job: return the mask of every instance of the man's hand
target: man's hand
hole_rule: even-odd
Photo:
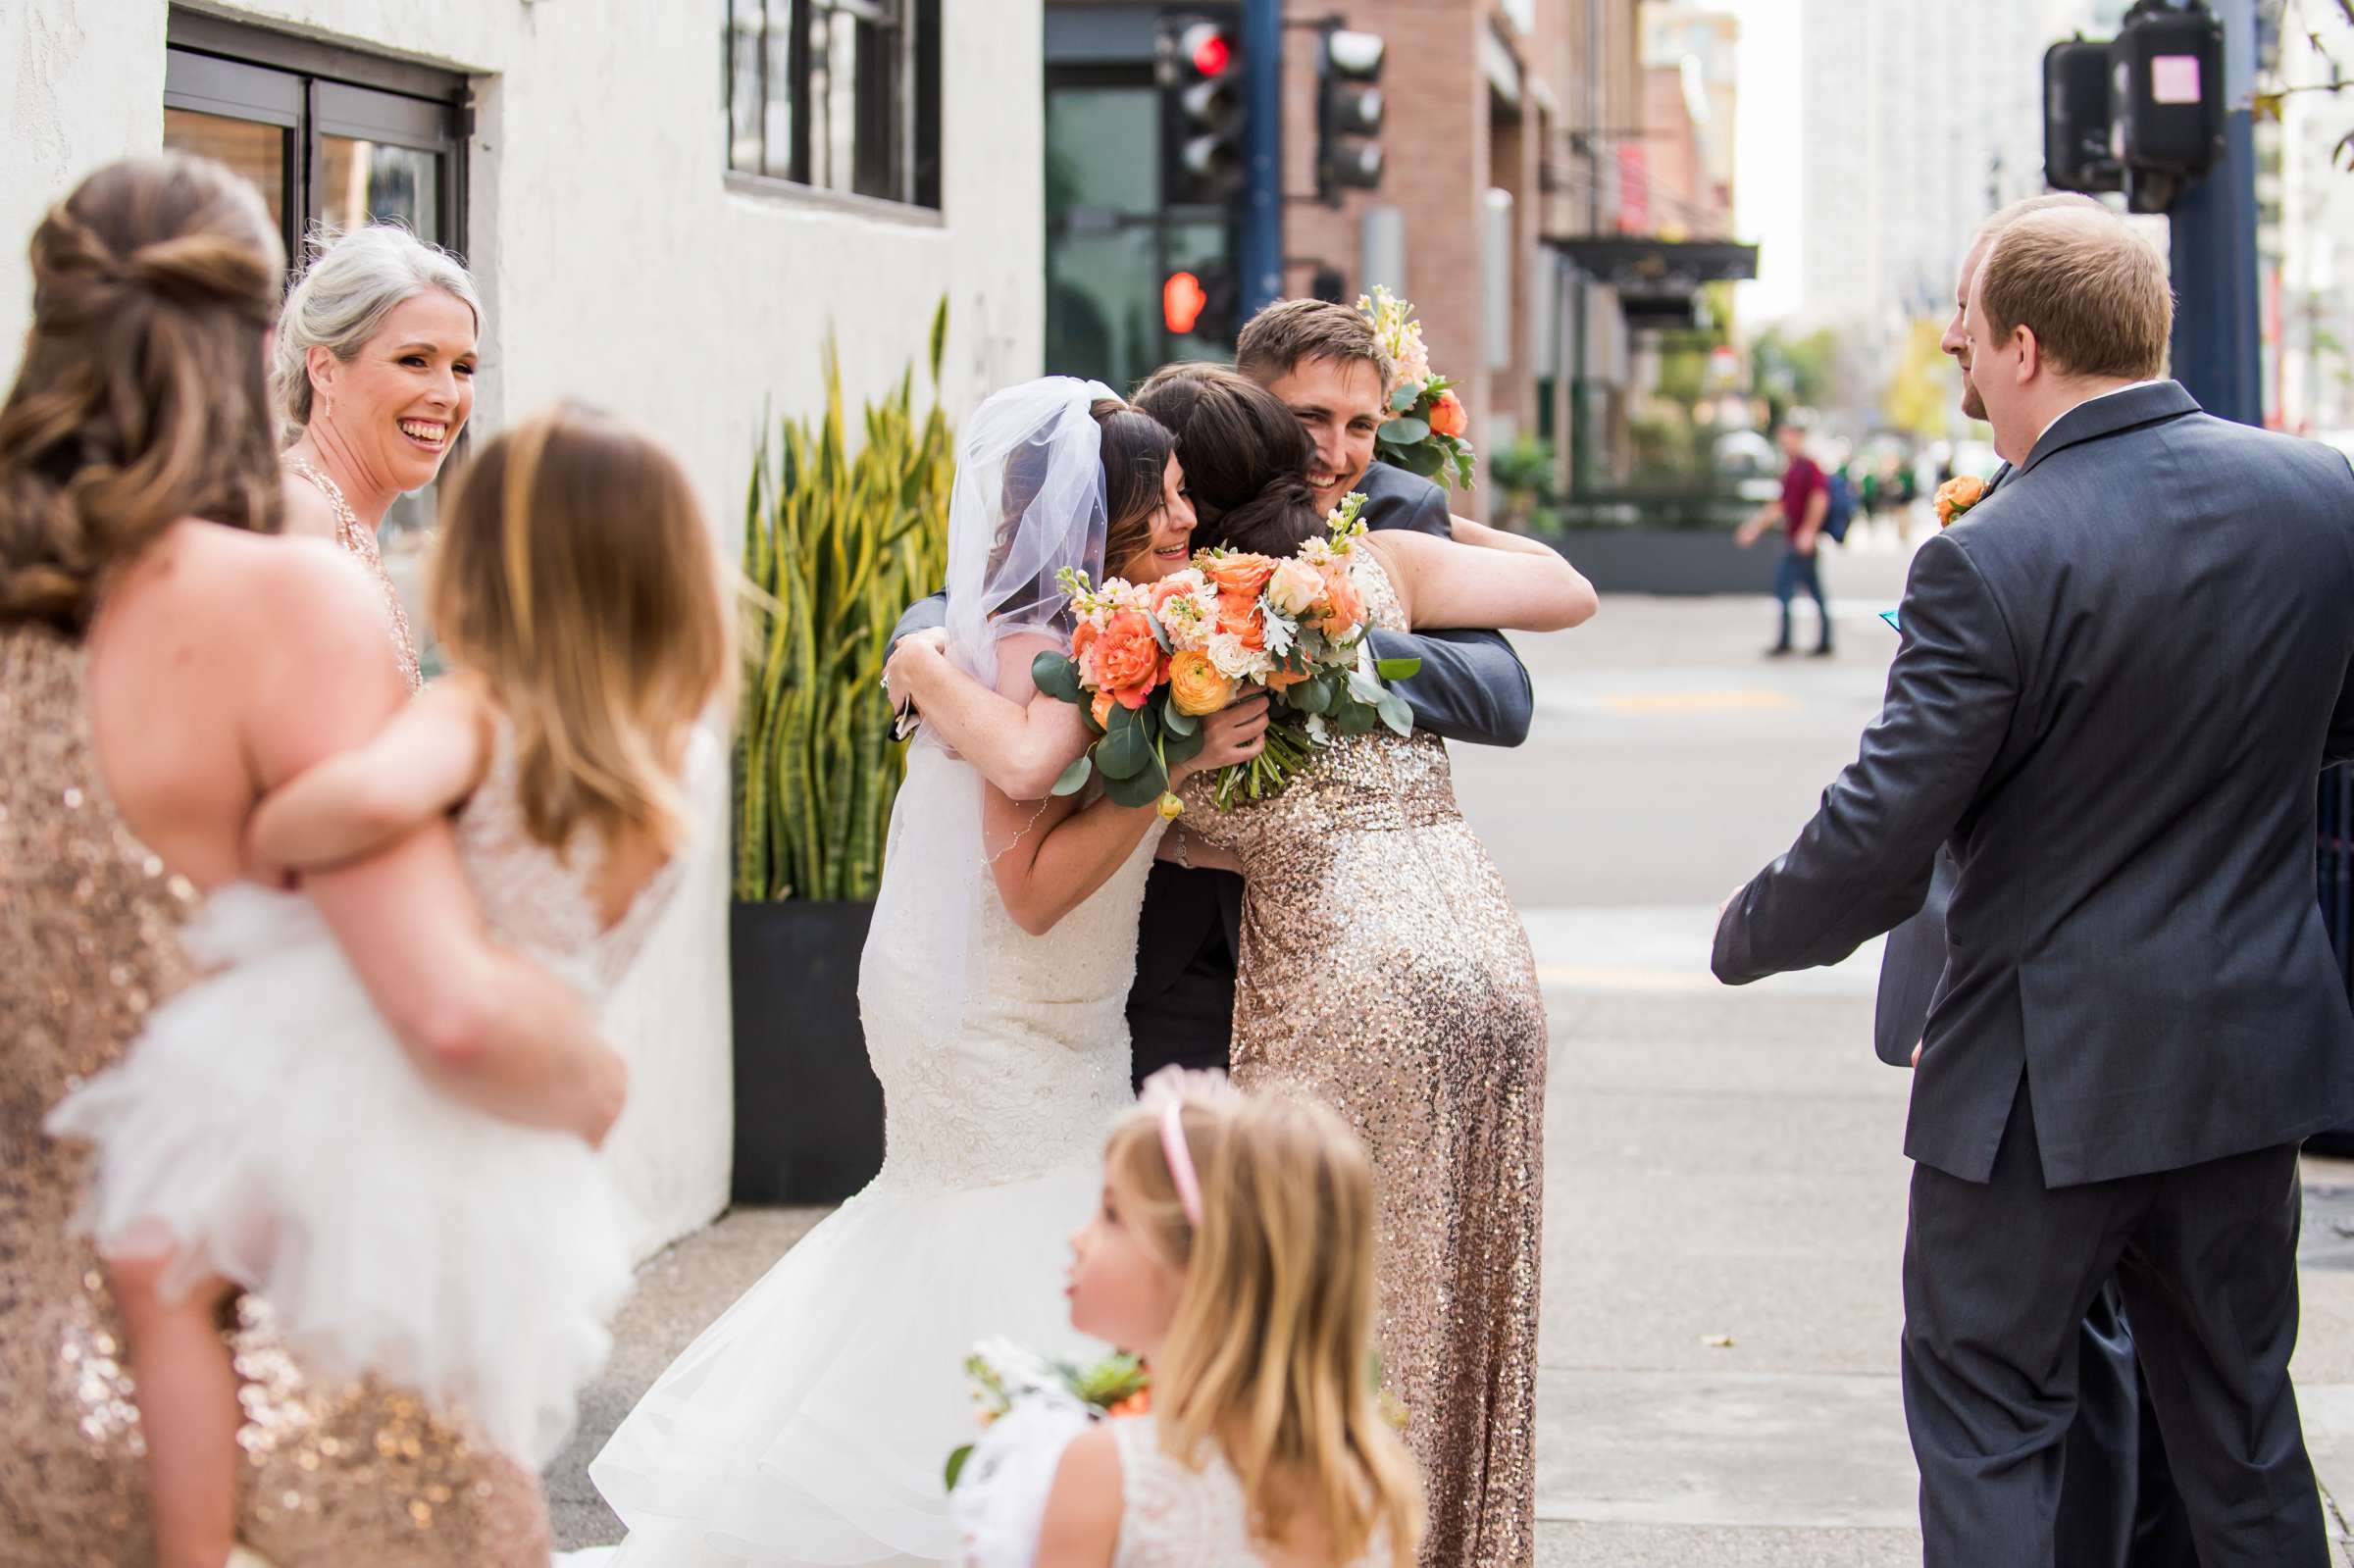
[[[894,649],[885,671],[885,684],[894,713],[903,713],[913,702],[908,683],[909,661],[924,658],[945,656],[948,643],[948,634],[943,627],[910,633],[900,639]]]

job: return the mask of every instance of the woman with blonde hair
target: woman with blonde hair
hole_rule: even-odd
[[[396,660],[412,690],[422,685],[419,655],[402,603],[381,557],[378,534],[396,499],[433,483],[466,428],[474,406],[483,309],[470,276],[459,260],[395,225],[372,224],[337,234],[326,231],[280,313],[270,378],[284,442],[286,531],[334,540],[360,560],[377,581],[388,614]]]
[[[456,1411],[489,1445],[536,1469],[570,1436],[577,1393],[609,1348],[606,1321],[628,1290],[630,1261],[614,1193],[590,1144],[569,1130],[524,1126],[444,1092],[401,1056],[357,974],[307,898],[262,883],[223,889],[200,917],[202,946],[223,969],[157,1010],[125,1061],[66,1097],[47,1125],[95,1145],[96,1167],[84,1215],[149,1340],[158,1356],[219,1354],[204,1328],[230,1290],[250,1289],[277,1302],[284,1335],[306,1365],[335,1376],[390,1378]],[[688,480],[657,443],[600,415],[559,406],[492,441],[452,498],[434,574],[435,616],[458,667],[363,744],[328,759],[267,797],[249,834],[262,864],[330,870],[454,814],[463,860],[494,933],[595,996],[618,980],[674,885],[694,724],[728,680],[731,663],[718,562]],[[142,1399],[151,1443],[187,1453],[227,1426],[174,1376],[175,1394]],[[695,763],[716,780],[718,747],[706,737]],[[225,1488],[209,1511],[228,1517]]]
[[[167,153],[103,167],[47,213],[31,241],[34,310],[20,372],[0,415],[0,716],[12,743],[0,785],[0,1058],[13,1091],[0,1105],[12,1180],[0,1190],[0,1246],[11,1262],[0,1316],[0,1564],[220,1565],[232,1535],[284,1568],[502,1568],[546,1562],[547,1515],[531,1473],[475,1443],[447,1407],[379,1379],[346,1386],[315,1377],[286,1351],[269,1302],[245,1296],[194,1352],[151,1357],[163,1320],[137,1316],[71,1222],[88,1151],[43,1133],[47,1108],[119,1059],[156,1007],[198,973],[181,932],[207,892],[257,875],[245,832],[262,795],[374,732],[407,697],[384,651],[376,588],[333,547],[272,538],[282,500],[263,365],[283,264],[268,214],[254,190],[218,163]],[[378,854],[304,878],[304,891],[345,950],[401,1054],[452,1093],[586,1138],[600,1138],[622,1103],[624,1074],[575,988],[488,940],[446,825],[431,824]],[[139,1403],[152,1395],[199,1402],[227,1438],[179,1447],[144,1441]],[[216,1494],[230,1485],[238,1506],[229,1521],[158,1520],[151,1490]],[[226,1451],[231,1469],[188,1475]]]
[[[1384,1415],[1374,1385],[1375,1196],[1365,1150],[1333,1111],[1305,1098],[1243,1098],[1214,1074],[1159,1073],[1106,1143],[1101,1205],[1072,1241],[1072,1325],[1139,1355],[1151,1370],[1150,1414],[1117,1417],[1086,1431],[1065,1449],[1048,1498],[1035,1560],[1040,1568],[1155,1568],[1206,1562],[1278,1568],[1409,1568],[1417,1549],[1423,1508],[1412,1459]]]

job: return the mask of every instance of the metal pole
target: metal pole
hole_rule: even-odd
[[[2225,91],[2227,108],[2225,159],[2179,194],[2170,210],[2172,267],[2176,302],[2172,350],[2174,375],[2210,414],[2250,425],[2263,425],[2254,154],[2251,109],[2255,67],[2254,0],[2217,0],[2213,8],[2224,23]]]
[[[1243,313],[1246,319],[1282,295],[1283,215],[1281,180],[1283,42],[1282,0],[1244,0],[1242,29],[1247,182],[1240,254]]]

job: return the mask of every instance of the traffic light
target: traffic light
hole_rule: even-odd
[[[2113,149],[2118,161],[2129,169],[2188,178],[2201,175],[2223,157],[2226,117],[2222,25],[2202,4],[2186,11],[2144,4],[2130,13],[2110,51]]]
[[[2093,193],[2122,189],[2124,173],[2111,151],[2110,107],[2110,45],[2105,41],[2086,41],[2080,35],[2070,41],[2054,44],[2044,56],[2045,116],[2044,152],[2047,184],[2055,189]]]
[[[2200,0],[2179,9],[2161,0],[2136,0],[2114,41],[2070,40],[2047,50],[2044,64],[2046,178],[2053,188],[2092,192],[2123,190],[2133,212],[2167,212],[2185,183],[2204,174],[2224,157],[2226,115],[2222,23]]]
[[[1233,269],[1221,261],[1209,261],[1193,268],[1173,271],[1164,281],[1161,293],[1164,329],[1170,337],[1198,336],[1219,344],[1230,344],[1240,329],[1240,294]]]
[[[1242,66],[1236,28],[1229,23],[1198,16],[1163,18],[1158,36],[1157,68],[1164,105],[1163,196],[1168,204],[1212,204],[1228,202],[1241,193],[1248,176],[1242,140],[1244,117]]]
[[[1330,205],[1339,206],[1345,189],[1370,189],[1379,185],[1385,162],[1379,138],[1384,119],[1383,97],[1378,82],[1387,47],[1381,35],[1329,25],[1323,28],[1318,56],[1318,153],[1316,164],[1319,196]]]

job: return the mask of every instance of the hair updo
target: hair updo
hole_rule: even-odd
[[[1171,429],[1200,525],[1196,544],[1285,556],[1321,530],[1322,523],[1306,474],[1314,447],[1296,415],[1270,391],[1227,367],[1207,363],[1166,367],[1148,379],[1137,393],[1137,406]]]
[[[19,375],[0,412],[0,623],[34,619],[77,633],[87,625],[107,571],[134,556],[171,523],[189,517],[265,532],[279,526],[280,476],[263,371],[263,341],[273,317],[283,267],[282,249],[255,189],[218,162],[176,152],[127,159],[98,170],[48,212],[32,235],[33,316]]]
[[[283,425],[281,436],[286,445],[297,439],[313,416],[314,394],[308,368],[309,349],[323,346],[347,365],[382,328],[385,317],[401,303],[432,290],[446,292],[468,308],[480,333],[483,311],[471,275],[455,257],[393,224],[371,224],[338,234],[324,229],[312,237],[313,256],[286,298],[280,320],[271,368],[272,387]]]

